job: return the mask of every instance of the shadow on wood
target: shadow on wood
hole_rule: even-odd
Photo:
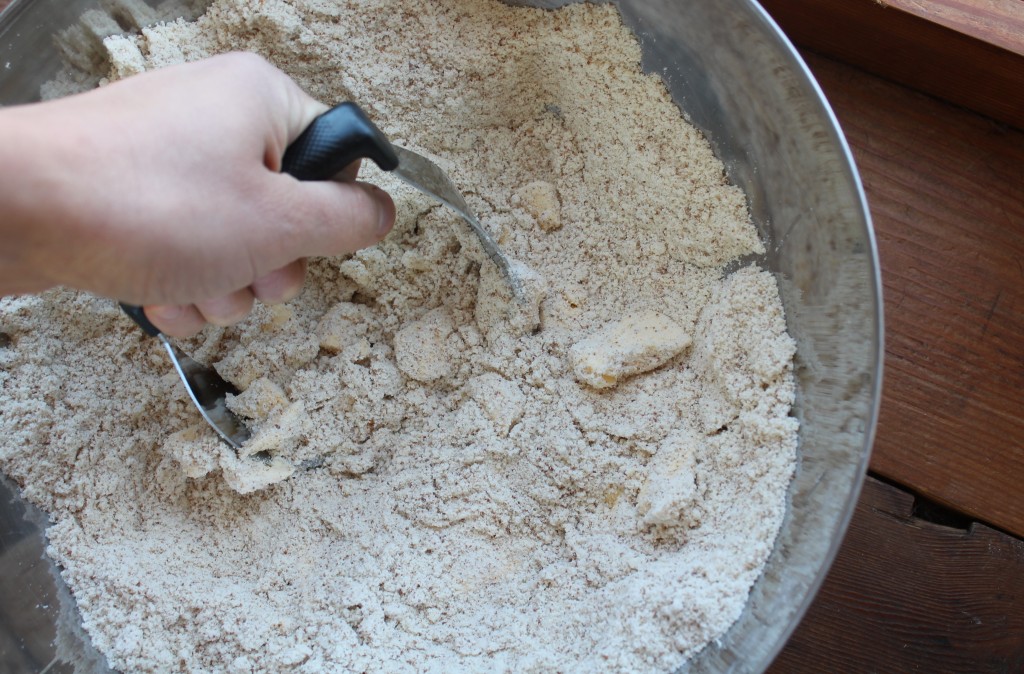
[[[760,0],[763,6],[797,45],[859,67],[873,73],[976,111],[1024,130],[1024,5],[1017,0],[931,0],[927,2],[863,0]]]
[[[869,477],[845,542],[825,584],[800,627],[771,668],[771,674],[838,672],[933,672],[974,674],[1024,672],[1024,542],[977,523],[966,529],[953,528],[914,518],[911,514],[914,503],[913,496]]]

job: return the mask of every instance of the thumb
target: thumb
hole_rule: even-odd
[[[395,223],[395,204],[385,191],[369,183],[324,181],[320,182],[301,182],[282,176],[294,183],[293,216],[289,242],[293,252],[302,257],[317,256],[331,256],[350,253],[375,244],[384,238]]]
[[[357,160],[332,181],[296,181],[293,177],[277,173],[274,178],[292,183],[284,188],[292,193],[286,203],[293,204],[291,234],[302,233],[299,237],[292,238],[287,247],[304,257],[347,254],[375,244],[384,238],[393,226],[395,219],[395,205],[388,194],[376,186],[354,181],[360,166]],[[326,105],[312,98],[288,78],[283,77],[289,102],[287,120],[287,146],[291,145],[315,119],[329,109]],[[279,167],[280,158],[276,157],[275,165]]]
[[[284,86],[288,103],[287,107],[286,124],[286,146],[295,141],[316,118],[329,110],[329,106],[313,98],[302,89],[292,80],[286,76],[282,76],[281,82]]]

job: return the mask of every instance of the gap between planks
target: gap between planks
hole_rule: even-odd
[[[846,538],[829,575],[801,624],[770,670],[770,674],[817,674],[821,672],[934,672],[976,674],[1024,671],[1024,593],[1024,542],[974,522],[966,530],[937,524],[913,516],[914,496],[868,476]]]

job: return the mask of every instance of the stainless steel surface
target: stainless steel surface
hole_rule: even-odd
[[[393,172],[414,188],[436,199],[454,210],[468,223],[480,242],[484,250],[505,278],[517,299],[524,299],[523,282],[516,273],[510,261],[487,230],[482,225],[467,204],[462,196],[442,169],[425,157],[402,147],[392,145],[399,159],[399,165]]]
[[[227,394],[238,394],[237,389],[218,374],[214,369],[195,360],[182,351],[167,339],[165,335],[159,334],[158,338],[167,352],[175,369],[183,383],[190,398],[202,416],[224,441],[237,450],[250,436],[249,430],[238,416],[227,408],[226,399]]]
[[[800,422],[800,464],[789,491],[787,515],[764,572],[754,586],[744,614],[725,635],[689,661],[679,672],[764,672],[798,624],[825,577],[839,547],[858,498],[874,438],[882,382],[883,313],[877,249],[863,188],[847,143],[822,92],[795,49],[761,7],[751,0],[688,1],[668,0],[622,0],[618,3],[628,24],[641,39],[644,69],[660,75],[686,116],[706,133],[732,180],[746,191],[752,215],[769,250],[761,261],[778,279],[790,332],[796,340],[797,400],[794,411]]]
[[[788,514],[762,578],[757,581],[742,617],[721,639],[704,649],[682,668],[682,672],[764,672],[799,621],[823,579],[841,541],[859,493],[874,433],[882,374],[882,302],[876,248],[864,196],[853,161],[834,116],[801,59],[774,24],[753,0],[619,0],[617,4],[641,41],[645,69],[662,77],[687,117],[705,131],[731,176],[747,193],[752,214],[769,249],[760,262],[776,273],[787,312],[788,327],[797,341],[798,400],[794,412],[801,422],[799,469],[790,488]],[[47,37],[74,15],[98,4],[97,0],[18,0],[0,20],[0,102],[28,101],[56,63]],[[6,551],[0,558],[0,569],[9,574],[11,561]],[[48,575],[44,560],[33,570]]]
[[[47,524],[46,515],[19,497],[17,487],[9,480],[0,476],[0,599],[0,672],[12,674],[42,672],[49,674],[110,674],[105,659],[93,646],[81,626],[81,619],[69,590],[63,582],[55,565],[45,554],[46,541],[43,532]]]
[[[0,104],[7,105],[30,102],[38,99],[40,85],[54,76],[61,65],[60,57],[52,41],[56,30],[70,25],[87,9],[98,5],[98,0],[91,2],[80,2],[61,0],[15,0],[0,15]]]

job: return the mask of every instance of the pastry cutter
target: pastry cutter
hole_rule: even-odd
[[[335,107],[315,119],[310,125],[287,149],[283,159],[282,171],[302,180],[325,180],[335,176],[357,159],[370,158],[383,170],[391,172],[416,189],[453,209],[467,222],[490,259],[499,269],[517,299],[522,300],[524,295],[523,284],[508,258],[488,231],[483,227],[454,185],[440,167],[422,155],[392,144],[355,103],[347,102]]]
[[[445,173],[432,161],[416,153],[392,144],[355,103],[345,102],[318,117],[286,150],[282,163],[282,171],[300,180],[317,181],[333,179],[357,159],[370,158],[383,170],[392,172],[413,187],[453,209],[469,224],[490,259],[504,276],[517,300],[523,300],[523,286],[510,261],[487,230],[480,223]],[[238,450],[250,436],[250,432],[242,420],[226,407],[226,395],[238,393],[238,389],[225,380],[212,368],[193,359],[178,348],[147,319],[141,307],[121,304],[122,309],[148,335],[159,339],[167,352],[191,399],[203,417],[226,443]]]

